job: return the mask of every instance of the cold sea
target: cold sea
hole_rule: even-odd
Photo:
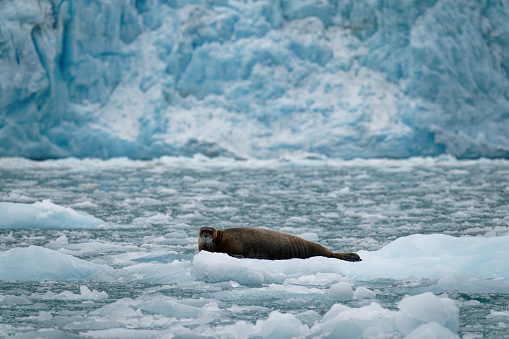
[[[355,160],[334,160],[302,154],[267,161],[196,158],[161,158],[153,161],[68,159],[38,162],[17,158],[0,158],[0,337],[37,338],[247,338],[251,337],[420,338],[432,335],[436,338],[508,338],[509,334],[509,160],[457,160],[451,157]],[[322,257],[276,261],[231,258],[223,254],[197,252],[197,236],[200,226],[229,227],[261,227],[302,236],[338,252],[357,251],[364,261],[353,263]]]

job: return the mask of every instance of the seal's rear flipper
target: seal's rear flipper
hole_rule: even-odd
[[[358,254],[354,253],[333,253],[334,257],[343,260],[353,262],[362,261],[362,260]]]

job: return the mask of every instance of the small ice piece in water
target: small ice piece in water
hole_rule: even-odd
[[[296,315],[297,318],[303,323],[308,325],[312,325],[322,319],[322,316],[317,312],[313,310],[308,310],[303,312]]]
[[[354,296],[357,299],[372,299],[376,298],[376,294],[372,291],[365,287],[360,286],[355,289]]]
[[[328,293],[329,298],[335,300],[341,301],[350,300],[354,297],[354,293],[351,286],[347,283],[345,282],[341,282],[331,286]]]
[[[442,326],[447,328],[456,333],[459,331],[459,310],[454,301],[447,298],[439,298],[429,291],[422,294],[410,297],[407,297],[400,301],[398,307],[401,311],[397,319],[398,326],[403,334],[407,335],[414,329],[422,324],[435,322]]]
[[[39,315],[38,315],[36,320],[42,322],[51,320],[53,317],[50,312],[44,311],[39,311]]]
[[[292,314],[283,314],[277,311],[272,311],[266,320],[257,321],[256,327],[259,328],[258,336],[265,338],[292,338],[305,336],[309,331],[308,327],[304,325]]]
[[[100,292],[96,290],[91,291],[87,286],[83,285],[80,288],[80,290],[81,298],[85,299],[94,300],[99,300],[106,299],[109,297],[107,293],[103,291]]]
[[[49,245],[52,247],[56,247],[66,245],[68,245],[68,239],[66,235],[63,235],[54,240],[49,242]]]
[[[24,297],[20,296],[5,295],[0,295],[0,305],[28,305],[33,303],[32,301]]]
[[[489,315],[486,316],[486,318],[491,319],[489,318],[500,317],[509,317],[509,311],[499,311],[491,310]]]
[[[424,338],[431,339],[459,339],[458,335],[454,333],[449,329],[441,326],[435,322],[430,323],[421,325],[405,337],[405,339],[420,339]]]
[[[383,338],[394,337],[405,337],[410,335],[411,338],[458,338],[457,334],[459,327],[459,310],[454,301],[447,298],[440,298],[431,293],[427,293],[405,298],[399,303],[400,311],[391,311],[375,303],[359,308],[352,308],[339,304],[334,305],[323,317],[321,321],[317,322],[310,330],[310,337],[329,337],[348,338],[379,337]]]

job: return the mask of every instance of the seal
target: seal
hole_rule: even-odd
[[[245,227],[233,228],[218,230],[213,227],[201,227],[199,232],[198,249],[207,251],[225,253],[233,257],[274,260],[281,260],[295,258],[308,258],[316,256],[320,256],[339,259],[347,261],[362,261],[357,253],[335,253],[321,245],[294,235],[272,230]]]

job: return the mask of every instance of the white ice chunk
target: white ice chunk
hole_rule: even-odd
[[[101,300],[106,299],[110,296],[106,292],[102,291],[100,292],[95,289],[91,291],[87,286],[83,285],[80,288],[80,293],[76,294],[70,291],[64,291],[58,294],[53,292],[49,291],[43,294],[39,294],[35,293],[29,297],[33,299],[54,300]]]
[[[372,291],[365,287],[360,286],[355,289],[354,296],[357,299],[372,299],[376,298],[376,293]]]
[[[265,338],[272,338],[276,339],[283,338],[288,338],[301,337],[307,334],[309,330],[307,326],[302,324],[293,314],[283,314],[277,311],[272,311],[266,320],[258,321],[257,323],[258,333],[255,335]]]
[[[397,322],[401,331],[406,334],[410,333],[410,327],[417,323],[422,324],[430,323],[434,322],[457,333],[459,329],[459,310],[454,301],[447,298],[440,298],[429,292],[427,292],[422,294],[405,298],[399,303],[398,307],[401,311],[398,315]]]
[[[96,290],[95,289],[91,291],[87,286],[83,285],[80,288],[80,295],[82,299],[97,300],[106,299],[109,297],[107,293],[103,291],[100,292]]]
[[[52,314],[46,311],[39,311],[39,315],[37,316],[29,316],[28,319],[30,320],[34,320],[40,322],[48,321],[52,319],[54,319],[53,318]]]
[[[274,260],[240,259],[229,256],[223,253],[213,253],[205,251],[201,251],[193,258],[193,267],[191,272],[194,277],[200,280],[204,280],[210,282],[235,281],[241,284],[282,283],[286,280],[287,283],[293,283],[309,285],[319,285],[323,284],[323,279],[329,281],[338,279],[342,271],[347,271],[350,263],[333,258],[315,257],[304,259]],[[303,282],[298,279],[304,275],[309,276]],[[336,274],[331,276],[324,276],[325,273]]]
[[[272,338],[276,339],[283,338],[288,338],[303,337],[309,333],[309,328],[300,321],[297,317],[292,314],[284,314],[277,311],[273,311],[269,315],[267,319],[262,319],[253,324],[243,321],[238,321],[233,325],[225,327],[221,333],[224,337],[247,338]]]
[[[352,288],[349,283],[344,282],[340,282],[331,286],[328,293],[329,298],[330,298],[334,300],[343,301],[350,300],[353,298],[354,294]]]
[[[256,265],[253,261],[247,260],[242,260],[234,258],[222,253],[213,253],[205,251],[202,251],[194,257],[193,262],[192,275],[198,279],[205,280],[210,282],[231,281],[235,281],[241,284],[259,284],[265,281],[265,276],[264,271],[256,267]]]
[[[408,297],[401,301],[399,305],[400,311],[393,311],[385,309],[377,303],[358,308],[352,308],[339,304],[334,305],[323,317],[321,321],[315,324],[311,329],[311,337],[351,338],[374,337],[386,338],[391,337],[402,337],[410,334],[415,335],[422,333],[431,333],[430,338],[442,338],[442,334],[446,334],[443,338],[457,338],[457,333],[459,326],[459,310],[452,299],[444,298],[439,298],[431,293],[425,293],[416,296]]]
[[[46,280],[57,281],[66,281],[83,280],[97,272],[109,271],[113,270],[110,266],[95,264],[69,255],[63,254],[53,250],[36,246],[14,248],[0,253],[0,280],[7,280],[30,281],[42,281]]]
[[[31,300],[21,296],[4,295],[0,295],[0,306],[9,305],[23,305],[32,304]]]
[[[66,235],[63,235],[54,240],[49,242],[50,247],[58,247],[69,244],[68,243],[68,239]]]
[[[102,225],[107,225],[104,221],[86,213],[74,210],[70,208],[57,205],[48,200],[44,200],[41,202],[36,202],[32,204],[28,204],[5,202],[0,202],[0,214],[2,217],[0,220],[0,228],[12,228],[16,229],[23,228],[56,228],[60,229],[79,228],[90,228]]]
[[[424,338],[429,339],[455,339],[459,338],[457,334],[448,329],[441,326],[438,323],[432,322],[427,324],[423,324],[406,336],[405,339],[420,339]]]
[[[340,274],[334,273],[318,273],[313,275],[303,275],[296,278],[289,278],[284,281],[284,284],[304,285],[308,286],[310,285],[317,286],[321,286],[328,285],[335,282],[347,281],[348,282],[352,280]]]
[[[412,277],[434,279],[440,279],[447,276],[464,276],[482,279],[500,279],[509,280],[509,236],[504,236],[487,238],[481,237],[455,237],[437,234],[429,235],[413,235],[399,238],[377,251],[372,252],[364,251],[359,251],[362,262],[352,263],[345,272],[348,276],[356,280],[369,280],[382,278],[401,279]]]
[[[93,256],[98,254],[102,254],[112,252],[117,252],[121,253],[135,250],[138,247],[134,246],[126,246],[117,244],[110,242],[84,242],[76,243],[68,244],[70,243],[65,244],[65,239],[61,239],[59,238],[54,242],[48,243],[48,247],[56,249],[60,249],[60,252],[76,256]]]

